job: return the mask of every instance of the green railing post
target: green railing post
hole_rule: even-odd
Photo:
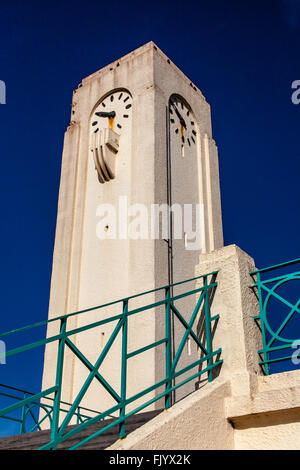
[[[26,405],[23,405],[22,408],[21,417],[20,434],[23,434],[25,431],[25,417]],[[26,393],[23,394],[23,399],[27,398],[26,397]]]
[[[209,292],[207,280],[207,276],[204,276],[204,281],[203,279],[205,291],[204,292],[204,306],[205,320],[206,342],[207,355],[208,357],[207,366],[209,367],[208,374],[208,382],[211,382],[213,380],[212,373],[212,349],[211,326],[210,308],[209,301]]]
[[[126,299],[123,303],[123,315],[122,338],[122,346],[121,369],[121,403],[122,405],[120,409],[120,418],[124,418],[126,410],[126,396],[127,374],[127,348],[128,326],[128,315],[127,317],[128,309],[128,300]],[[122,439],[125,437],[125,421],[121,421],[119,428],[119,438]]]
[[[170,390],[172,382],[171,375],[172,358],[171,351],[171,317],[170,294],[170,287],[165,288],[165,298],[166,302],[165,307],[165,335],[166,339],[165,350],[166,377],[167,383],[166,381],[166,386],[165,405],[165,409],[168,409],[171,405],[171,394]]]
[[[256,272],[257,280],[257,284],[259,301],[259,305],[260,313],[259,317],[261,321],[262,342],[263,346],[263,353],[265,369],[265,373],[266,375],[270,375],[270,370],[268,362],[269,358],[268,352],[266,350],[266,336],[265,323],[264,319],[265,315],[263,303],[261,284],[261,281],[260,272]]]
[[[54,442],[54,448],[56,447],[55,443],[57,436],[58,429],[59,423],[59,417],[61,397],[62,378],[63,372],[64,353],[66,334],[66,328],[67,318],[61,319],[60,336],[58,347],[57,364],[56,375],[56,379],[55,383],[56,389],[54,398],[53,409],[53,414],[51,430],[51,441]]]
[[[76,424],[79,424],[81,421],[80,412],[80,408],[78,405],[78,409],[76,414],[77,416],[76,420]]]

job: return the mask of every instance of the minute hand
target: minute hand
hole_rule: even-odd
[[[179,112],[176,106],[173,104],[174,109],[176,114],[178,117],[180,121],[180,125],[181,123],[182,125],[186,130],[186,124],[183,118]]]

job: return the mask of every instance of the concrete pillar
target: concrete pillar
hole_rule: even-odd
[[[258,312],[258,301],[254,292],[250,287],[254,283],[249,273],[255,269],[254,260],[236,245],[230,245],[200,256],[200,261],[196,269],[196,274],[200,275],[218,270],[217,280],[218,284],[211,306],[211,315],[220,315],[217,325],[212,322],[213,342],[213,349],[222,348],[222,356],[223,362],[220,373],[223,379],[227,379],[231,381],[233,395],[246,395],[250,393],[257,380],[251,380],[262,373],[259,364],[259,357],[257,351],[261,346],[261,334],[253,318]]]

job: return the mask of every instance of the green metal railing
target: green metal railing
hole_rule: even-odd
[[[250,274],[256,278],[254,285],[251,287],[256,290],[258,298],[260,311],[259,315],[254,316],[255,320],[260,322],[260,326],[262,335],[262,348],[257,351],[262,360],[259,363],[266,375],[270,375],[271,371],[271,365],[279,362],[296,359],[295,350],[295,346],[300,346],[300,327],[298,322],[297,327],[289,328],[291,320],[296,320],[295,315],[300,313],[300,304],[299,287],[295,292],[299,297],[296,302],[290,299],[285,298],[284,294],[278,294],[281,288],[292,281],[300,281],[300,271],[296,270],[286,273],[264,279],[265,274],[274,271],[290,269],[293,265],[300,265],[300,259],[296,259],[291,261],[251,272]],[[274,307],[270,308],[270,301],[278,300],[281,310],[276,315],[281,317],[275,328],[272,324],[272,313],[274,315]],[[293,338],[287,338],[284,336],[287,332],[293,335]],[[277,355],[280,351],[284,351],[286,355],[278,357]],[[288,312],[283,311],[287,306]]]
[[[18,408],[19,413],[19,417],[3,415],[1,418],[20,423],[19,433],[21,434],[33,432],[38,430],[42,430],[42,426],[43,422],[48,420],[49,424],[49,428],[51,428],[53,409],[53,399],[49,397],[44,397],[49,403],[43,403],[39,400],[35,400],[28,403],[23,404],[23,406]],[[34,397],[33,393],[25,390],[3,384],[0,384],[0,397],[4,397],[7,399],[12,400],[16,403],[19,403],[28,397]],[[82,423],[91,417],[91,414],[98,416],[99,412],[85,407],[78,407],[75,413],[76,419],[76,424]],[[71,405],[71,404],[64,401],[61,401],[60,413],[67,413]],[[44,410],[45,414],[42,418],[39,417],[39,413],[41,409]],[[27,418],[31,418],[29,423]]]
[[[205,275],[149,291],[100,306],[61,316],[0,335],[2,339],[8,335],[58,321],[60,325],[59,333],[5,352],[6,358],[51,343],[58,343],[57,355],[56,378],[53,386],[36,394],[24,397],[17,402],[0,410],[0,417],[7,417],[18,409],[24,410],[35,403],[40,403],[50,396],[53,400],[50,412],[46,413],[50,417],[51,440],[39,449],[56,449],[59,444],[67,440],[93,424],[118,413],[118,417],[105,426],[69,448],[76,449],[115,426],[119,425],[119,437],[124,439],[126,419],[164,397],[166,410],[171,406],[171,395],[174,390],[207,373],[208,382],[213,380],[213,369],[222,364],[220,348],[214,351],[212,347],[211,323],[219,319],[219,315],[210,316],[210,301],[217,286],[217,271]],[[128,361],[133,357],[164,344],[165,370],[165,378],[128,397],[127,374]],[[128,352],[128,324],[131,317],[161,306],[164,306],[164,337],[139,349]],[[88,375],[68,411],[61,406],[65,403],[61,400],[62,393],[64,355],[67,347],[88,370]],[[115,405],[90,417],[86,417],[74,427],[68,428],[72,420],[80,414],[80,404],[94,379],[114,398]],[[110,336],[93,365],[70,338],[75,335],[111,323],[116,323]],[[101,365],[118,336],[121,336],[121,354],[120,393],[101,374]],[[122,313],[98,320],[83,326],[67,329],[68,320],[72,317],[118,305],[122,305]],[[178,364],[189,336],[195,342],[200,352],[198,359],[178,370]],[[177,319],[185,330],[176,351],[172,355],[172,316]],[[138,308],[129,309],[131,302],[139,297],[158,292],[163,293],[163,299],[155,302],[147,303]],[[196,303],[187,320],[187,312],[180,313],[174,302],[192,295],[196,296]],[[192,329],[199,315],[204,318],[205,332],[205,340],[201,341]],[[128,411],[128,406],[155,390],[158,394]],[[181,290],[187,283],[193,281],[197,288],[174,295],[174,288],[179,285]],[[186,378],[178,383],[174,382],[184,374]],[[35,428],[39,429],[41,422],[37,421]],[[197,373],[190,372],[197,367]],[[163,387],[163,393],[157,390]]]

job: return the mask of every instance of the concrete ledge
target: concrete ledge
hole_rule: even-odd
[[[235,450],[300,450],[300,443],[299,439],[300,431],[300,376],[299,371],[293,371],[291,372],[281,373],[266,377],[258,377],[255,386],[247,396],[243,395],[225,398],[225,411],[227,419],[234,426]],[[255,382],[254,377],[251,382]]]
[[[256,392],[249,395],[229,397],[225,399],[225,411],[227,419],[234,421],[242,417],[263,413],[269,413],[300,408],[300,376],[299,371],[292,371],[264,377],[257,377]]]

